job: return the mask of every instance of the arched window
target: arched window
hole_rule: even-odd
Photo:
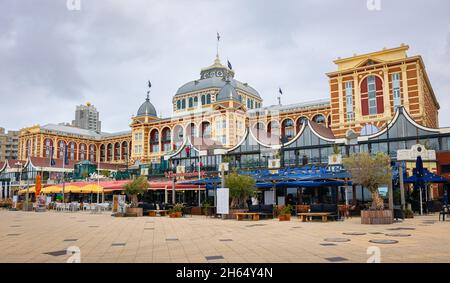
[[[202,121],[201,128],[201,136],[204,138],[211,138],[211,126],[209,122],[208,121],[204,121],[203,123]]]
[[[370,75],[362,80],[361,85],[361,101],[362,115],[366,116],[369,115],[373,115],[380,114],[384,112],[383,92],[383,83],[380,77],[374,75]]]
[[[203,95],[201,97],[201,104],[204,105],[206,104],[206,97],[207,96]]]
[[[113,159],[113,146],[111,143],[107,145],[107,161],[112,161]]]
[[[122,141],[121,148],[121,160],[128,160],[129,156],[128,155],[128,144],[125,140],[123,143]]]
[[[375,134],[379,132],[379,129],[374,125],[370,124],[366,124],[361,130],[360,135],[363,136],[367,136]]]
[[[93,144],[89,146],[89,161],[94,162],[96,162],[96,149],[95,144],[94,146]]]
[[[87,154],[86,155],[87,151],[87,146],[83,143],[79,145],[79,158],[77,158],[81,161],[86,160]]]
[[[207,94],[206,98],[206,102],[207,104],[211,104],[211,95],[209,94]]]
[[[76,160],[77,156],[77,144],[76,146],[75,142],[70,142],[68,145],[68,154],[69,160]]]
[[[116,142],[114,145],[114,160],[120,160],[121,154],[120,156],[120,152],[121,146],[120,148],[120,143]]]
[[[177,110],[180,110],[181,108],[181,101],[179,100],[177,100],[176,104],[177,106]]]
[[[57,157],[58,159],[62,159],[64,157],[66,144],[65,141],[61,140],[60,140],[57,145],[58,146]]]
[[[101,162],[105,162],[106,160],[106,147],[103,143],[100,147],[100,160]]]
[[[195,96],[193,99],[193,107],[197,107],[198,105],[198,96]]]
[[[188,106],[189,108],[193,107],[193,99],[191,96],[188,101]]]
[[[159,152],[159,132],[157,129],[153,129],[150,133],[150,152]]]
[[[302,128],[305,123],[306,125],[306,123],[308,119],[305,117],[301,117],[297,119],[296,124],[296,134],[298,134]]]
[[[162,130],[162,141],[163,151],[166,152],[170,151],[172,150],[171,145],[172,145],[171,136],[171,129],[167,127]]]
[[[282,128],[281,130],[282,136],[290,140],[294,137],[295,133],[294,127],[294,123],[292,119],[285,119],[282,124]]]
[[[280,126],[278,121],[271,121],[270,123],[269,121],[268,128],[268,133],[272,135],[278,135],[279,137],[280,133]]]
[[[184,130],[182,126],[180,125],[176,125],[174,129],[173,139],[174,141],[174,145],[175,149],[177,149],[182,146],[182,145],[184,141]]]
[[[46,138],[44,141],[43,153],[44,157],[45,157],[49,158],[53,152],[53,140],[49,138]]]
[[[187,127],[187,134],[191,137],[197,137],[197,128],[195,124],[196,123],[190,123]]]
[[[313,117],[313,121],[316,123],[325,125],[326,121],[326,118],[321,114],[319,114]]]

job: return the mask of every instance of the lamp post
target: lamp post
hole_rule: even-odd
[[[99,203],[99,193],[100,187],[99,182],[100,166],[100,161],[98,162],[97,173],[97,206]]]
[[[19,162],[15,163],[15,164],[19,173],[19,186],[18,184],[19,189],[21,188],[21,184],[22,170],[21,171],[22,163],[20,162]],[[28,202],[29,198],[28,193],[28,189],[27,187],[26,200],[26,204],[28,210]]]

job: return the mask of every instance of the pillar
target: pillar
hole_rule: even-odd
[[[389,78],[389,70],[386,65],[383,69],[383,93],[384,111],[383,116],[386,117],[392,117],[391,109],[390,104],[390,97]]]
[[[359,74],[355,73],[353,75],[354,83],[353,81],[354,87],[354,105],[355,111],[354,113],[355,117],[355,121],[358,121],[358,124],[361,119],[361,104],[360,89],[358,75]]]
[[[417,62],[416,67],[418,88],[419,98],[419,112],[421,116],[424,112],[424,93],[422,77],[422,73],[420,69],[420,64],[418,63]],[[423,117],[422,118],[423,120]]]
[[[338,90],[339,108],[339,126],[342,127],[344,123],[344,113],[346,113],[345,109],[344,108],[344,104],[343,102],[345,98],[343,94],[343,89],[342,84],[343,84],[341,75],[339,75],[337,79],[338,85]]]
[[[401,67],[401,74],[402,86],[401,90],[402,104],[405,108],[408,113],[410,113],[409,96],[408,82],[407,73],[407,66],[403,64]]]
[[[0,200],[3,200],[3,182],[0,182]]]
[[[403,166],[401,162],[399,165],[399,173],[400,187],[401,205],[402,210],[406,209],[405,208],[405,190],[403,176]]]
[[[7,188],[8,192],[8,198],[12,198],[12,191],[11,182],[9,182],[8,185],[8,190]]]

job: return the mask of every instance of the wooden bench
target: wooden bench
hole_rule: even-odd
[[[168,212],[168,210],[150,210],[149,212],[149,216],[155,217],[156,216],[166,216]]]
[[[311,218],[314,216],[320,217],[322,218],[322,222],[327,222],[328,218],[331,214],[332,213],[322,212],[310,212],[306,213],[299,213],[298,216],[301,220],[302,222],[306,222],[309,217],[309,221],[311,221]]]
[[[259,219],[259,213],[242,212],[238,212],[233,214],[236,216],[237,221],[243,220],[246,215],[254,221],[258,221]]]

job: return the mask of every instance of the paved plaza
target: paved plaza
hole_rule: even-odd
[[[204,263],[235,262],[239,263],[312,262],[322,263],[331,262],[366,262],[369,257],[366,250],[372,246],[379,247],[381,252],[381,262],[450,262],[450,221],[438,222],[438,215],[432,215],[417,217],[390,225],[362,225],[359,218],[354,218],[343,221],[323,223],[319,222],[312,222],[303,223],[294,217],[290,222],[280,222],[276,219],[272,220],[250,221],[222,220],[197,216],[174,219],[166,217],[116,218],[108,214],[91,214],[87,212],[69,213],[51,211],[42,213],[0,210],[0,262],[66,262],[70,256],[66,254],[66,249],[73,245],[80,249],[81,262],[115,262]],[[393,244],[373,244],[369,240],[394,240],[399,242]]]

